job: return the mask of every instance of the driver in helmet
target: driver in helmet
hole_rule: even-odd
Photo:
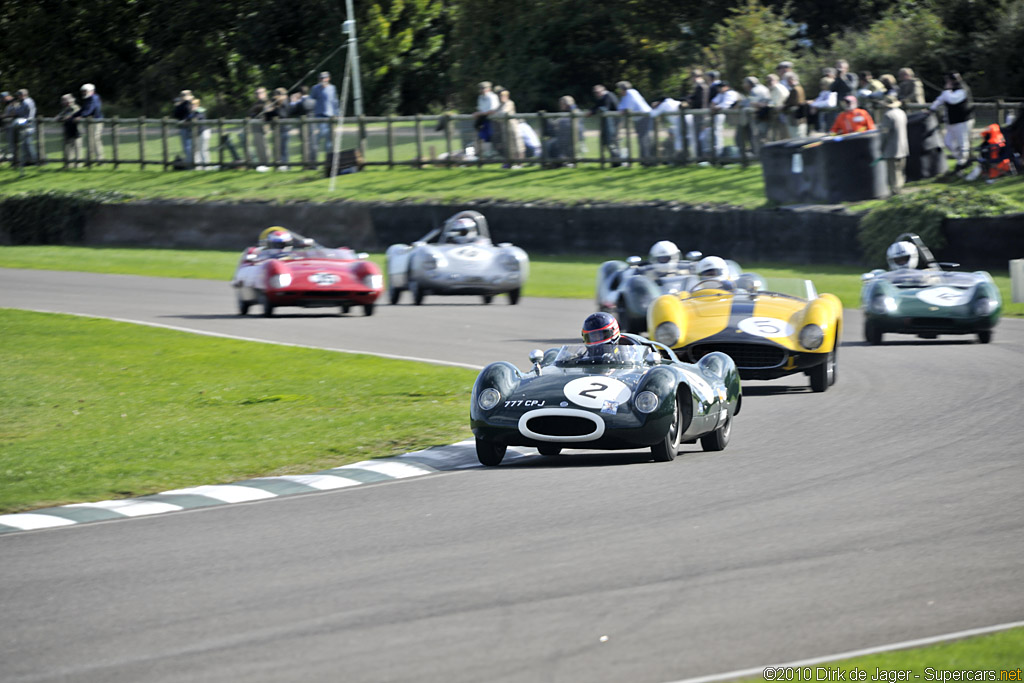
[[[734,285],[731,281],[732,275],[729,267],[725,260],[717,256],[709,256],[703,258],[698,264],[696,270],[698,277],[697,287],[707,288],[709,282],[715,283],[717,289],[730,290],[734,289]]]
[[[918,262],[918,252],[917,248],[913,243],[906,241],[902,241],[891,244],[887,250],[886,256],[888,264],[891,270],[908,269],[916,269]]]
[[[619,345],[635,345],[634,341],[621,335],[619,325],[614,316],[605,312],[598,312],[589,315],[584,321],[581,334],[589,356],[598,357],[618,352],[615,347]]]
[[[463,217],[456,220],[450,228],[449,232],[452,242],[456,244],[471,244],[477,239],[478,233],[475,221],[471,218],[467,217]]]
[[[675,272],[678,268],[681,253],[679,249],[673,242],[667,240],[663,240],[654,244],[649,251],[648,262],[654,266],[659,273],[670,273]]]
[[[277,257],[291,251],[294,245],[294,239],[291,233],[283,227],[275,227],[265,232],[265,235],[261,241],[261,251],[264,256],[271,257]]]

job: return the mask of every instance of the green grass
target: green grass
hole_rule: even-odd
[[[476,371],[418,363],[206,337],[96,319],[0,309],[0,332],[6,347],[0,366],[0,513],[85,501],[138,496],[185,486],[235,481],[257,476],[303,473],[470,438],[466,409]]]
[[[960,678],[952,678],[954,671],[992,671],[994,678],[975,678],[971,679],[996,683],[1010,681],[1021,682],[1022,654],[1024,650],[1024,628],[1016,628],[996,633],[919,648],[889,652],[822,664],[785,672],[770,678],[760,677],[745,680],[754,681],[829,681],[827,670],[845,673],[844,681],[863,681],[874,683],[881,679],[875,676],[879,669],[893,681],[893,672],[909,671],[902,680],[914,682],[966,680],[961,672]],[[1001,670],[1005,677],[999,678]]]
[[[219,280],[229,281],[238,260],[239,252],[72,247],[57,246],[0,247],[0,267],[57,270]],[[531,273],[523,295],[532,297],[594,298],[597,269],[603,260],[625,256],[592,254],[576,256],[531,255]],[[775,264],[741,264],[747,269],[755,271],[768,278],[777,277],[811,279],[819,292],[835,293],[847,308],[859,308],[860,276],[865,269],[854,266],[798,266]],[[1024,316],[1024,303],[1013,304],[1008,273],[992,273],[1003,296],[1005,316]],[[384,255],[370,254],[371,259],[384,269]]]

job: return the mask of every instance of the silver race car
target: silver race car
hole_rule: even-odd
[[[484,303],[490,303],[495,295],[508,293],[511,304],[516,304],[529,273],[529,259],[524,250],[509,243],[492,244],[486,220],[479,212],[469,210],[457,213],[412,245],[400,244],[391,245],[386,251],[387,286],[390,303],[396,304],[404,290],[409,290],[416,305],[422,304],[426,294],[455,295],[482,295]]]
[[[647,331],[647,308],[659,296],[688,290],[697,280],[695,267],[703,255],[698,251],[688,252],[682,260],[678,248],[672,241],[662,240],[652,246],[647,261],[643,261],[639,256],[631,256],[626,261],[616,260],[606,261],[600,266],[597,277],[596,298],[597,310],[610,313],[616,317],[622,331],[639,334]]]

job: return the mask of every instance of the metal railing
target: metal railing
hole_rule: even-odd
[[[85,168],[134,166],[167,170],[240,168],[262,170],[323,169],[331,145],[337,143],[339,149],[359,149],[365,166],[401,167],[520,166],[526,165],[559,166],[642,164],[747,163],[758,158],[755,109],[735,108],[723,111],[687,110],[653,119],[646,114],[612,111],[589,117],[584,112],[558,113],[539,112],[493,117],[494,141],[486,147],[478,143],[474,116],[457,114],[371,117],[275,119],[269,123],[251,119],[217,119],[183,122],[168,118],[79,120],[80,150],[76,160],[65,151],[62,120],[39,117],[30,141],[39,162],[69,168]],[[1020,116],[1024,103],[976,102],[975,129],[995,122],[1004,123],[1008,112]],[[24,154],[12,154],[22,144],[15,131],[5,128],[2,142],[9,161],[19,165]],[[601,139],[601,125],[606,118],[617,122],[618,158]],[[539,143],[533,151],[502,141],[522,139],[521,125],[529,126]],[[910,112],[926,109],[928,105],[909,105]],[[95,134],[99,140],[99,148],[87,143]],[[866,106],[875,116],[881,107]]]

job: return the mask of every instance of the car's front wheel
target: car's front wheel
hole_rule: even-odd
[[[521,292],[520,288],[516,288],[508,292],[509,299],[510,305],[516,305],[519,301]]]
[[[981,330],[977,332],[978,340],[981,344],[986,344],[990,343],[992,338],[992,334],[993,334],[991,330]]]
[[[365,316],[372,316],[374,312],[375,307],[374,303],[371,303],[363,305],[363,311]]]
[[[673,419],[665,436],[662,440],[651,446],[651,451],[656,461],[665,462],[674,460],[680,444],[680,435],[682,431],[681,427],[682,423],[680,402],[677,396],[674,409]]]
[[[258,292],[258,301],[262,308],[263,316],[266,317],[273,317],[274,307],[269,301],[269,299],[265,291]]]
[[[422,305],[424,298],[424,291],[418,282],[414,280],[410,280],[408,284],[408,288],[413,299],[414,305]]]
[[[482,295],[482,300],[485,305],[488,305],[492,303],[493,297],[492,295]]]
[[[835,372],[836,368],[836,351],[829,352],[824,362],[815,367],[810,370],[810,385],[813,392],[823,392],[834,383]]]
[[[401,296],[403,290],[397,287],[389,282],[388,290],[389,304],[394,305],[398,303]]]
[[[877,345],[882,343],[882,333],[878,324],[873,320],[866,320],[864,326],[864,337],[867,342],[872,345]]]
[[[700,438],[701,444],[704,451],[719,451],[724,450],[729,441],[733,416],[730,414],[719,428],[709,434]]]
[[[246,316],[251,306],[251,302],[244,299],[240,288],[237,295],[237,300],[238,312],[240,316]]]
[[[480,463],[486,466],[491,467],[498,466],[502,461],[507,449],[507,446],[476,437],[476,450]]]

